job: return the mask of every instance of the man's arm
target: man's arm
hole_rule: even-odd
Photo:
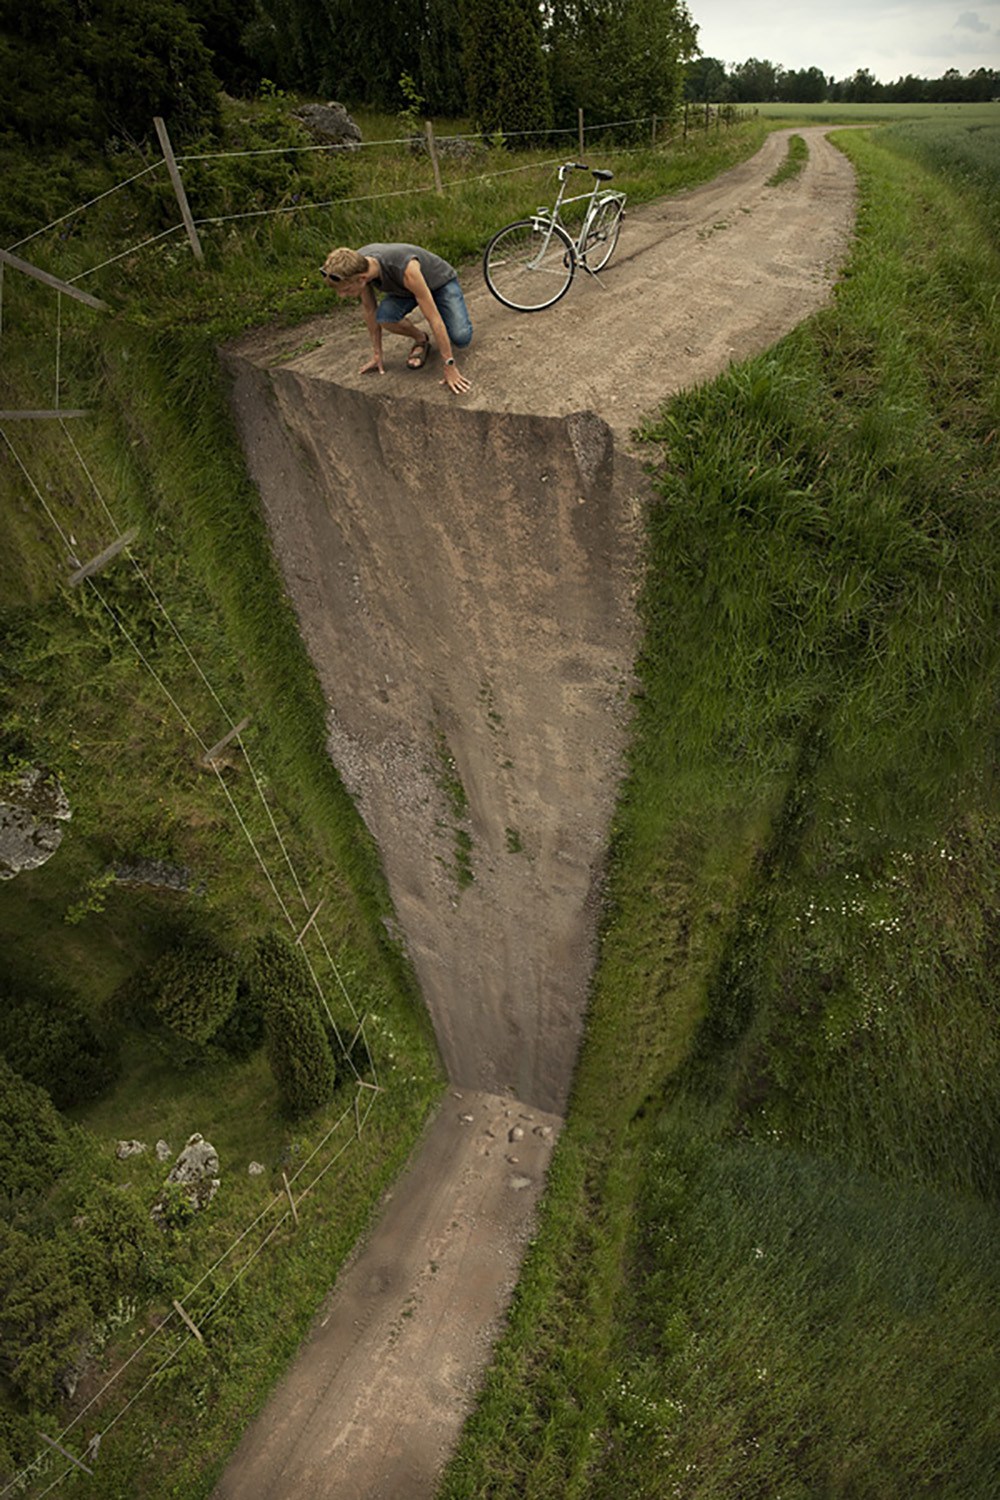
[[[444,370],[444,381],[454,393],[459,394],[469,390],[471,382],[461,374],[453,360],[453,353],[446,327],[421,270],[419,261],[414,257],[408,262],[404,275],[404,285],[415,298],[428,323],[445,363]]]
[[[374,371],[384,374],[382,341],[383,337],[382,328],[376,319],[377,299],[371,287],[366,283],[361,290],[360,302],[373,347],[374,357],[362,366],[359,373],[367,373]]]

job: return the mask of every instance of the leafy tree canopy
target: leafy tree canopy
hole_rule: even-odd
[[[101,147],[114,138],[140,141],[151,134],[154,115],[165,116],[177,141],[192,137],[218,124],[218,81],[212,70],[210,52],[181,0],[41,0],[26,6],[19,0],[0,0],[0,62],[5,82],[0,101],[0,138],[36,146],[87,145]]]

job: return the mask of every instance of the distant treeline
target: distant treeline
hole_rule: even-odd
[[[728,67],[719,59],[703,56],[689,62],[685,70],[685,96],[692,101],[747,103],[781,102],[800,103],[845,102],[856,103],[987,102],[1000,97],[1000,71],[981,67],[965,75],[952,68],[939,78],[926,79],[908,75],[884,85],[867,69],[858,69],[851,77],[838,80],[818,67],[788,70],[766,59],[749,58],[746,62]]]
[[[238,97],[273,88],[385,111],[468,117],[488,133],[544,130],[584,108],[598,118],[671,117],[683,97],[684,65],[697,51],[697,30],[682,0],[553,0],[543,7],[534,0],[405,0],[362,8],[345,0],[45,0],[43,6],[0,0],[0,66],[6,83],[0,99],[0,144],[50,147],[127,145],[149,137],[153,115],[167,116],[174,140],[182,142],[218,126],[220,89]]]

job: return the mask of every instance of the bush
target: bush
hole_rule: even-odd
[[[287,1111],[293,1118],[305,1115],[325,1104],[332,1097],[337,1081],[336,1067],[319,1013],[310,975],[301,955],[285,938],[269,934],[257,944],[253,977],[264,1021],[266,1043],[270,1065]]]
[[[69,1251],[71,1273],[95,1316],[100,1319],[114,1313],[120,1303],[131,1301],[149,1292],[159,1280],[158,1265],[163,1243],[146,1210],[126,1192],[108,1183],[96,1183],[80,1207],[75,1223],[77,1230]]]
[[[45,1090],[24,1079],[0,1056],[0,1208],[6,1209],[27,1199],[33,1199],[45,1192],[70,1163],[72,1152],[70,1135]]]
[[[79,999],[70,992],[57,993],[18,983],[16,988],[0,992],[0,1051],[12,1067],[30,1082],[47,1091],[56,1107],[62,1109],[101,1096],[117,1077],[120,1066],[116,1039],[98,1036]]]
[[[239,968],[235,958],[208,942],[199,942],[170,950],[154,966],[149,978],[149,1002],[159,1019],[178,1037],[199,1047],[205,1046],[229,1019],[236,1005],[239,979]]]
[[[260,996],[257,990],[245,975],[238,980],[235,1006],[228,1019],[214,1037],[214,1043],[236,1060],[246,1060],[262,1045],[264,1038],[264,1025]]]
[[[42,1407],[52,1407],[60,1380],[79,1362],[93,1323],[85,1300],[73,1280],[65,1240],[36,1239],[0,1222],[0,1370],[21,1397]]]

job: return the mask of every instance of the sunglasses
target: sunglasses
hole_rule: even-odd
[[[326,269],[321,267],[320,272],[321,276],[334,283],[339,282],[343,279],[340,275],[333,273],[329,273]]]

